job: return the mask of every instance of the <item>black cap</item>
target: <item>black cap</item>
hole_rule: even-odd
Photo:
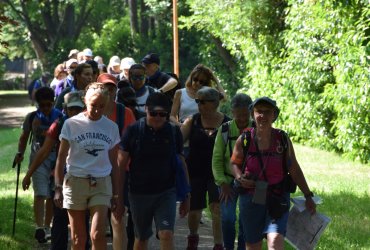
[[[271,99],[271,98],[264,96],[266,97],[261,97],[254,100],[252,104],[249,105],[249,109],[252,114],[253,110],[253,109],[256,104],[261,103],[266,103],[272,106],[275,110],[275,117],[274,121],[276,120],[280,112],[280,109],[277,107],[276,102],[276,101]]]
[[[170,102],[168,98],[165,94],[159,92],[155,92],[148,96],[148,97],[146,101],[146,105],[150,111],[152,109],[155,107],[161,107],[168,112],[170,112],[171,106]]]
[[[151,54],[147,54],[142,60],[142,63],[146,64],[150,64],[154,63],[158,65],[160,65],[160,62],[159,55],[155,53],[149,53]]]

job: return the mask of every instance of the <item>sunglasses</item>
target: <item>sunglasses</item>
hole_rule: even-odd
[[[131,78],[133,81],[140,80],[144,80],[145,76],[144,78],[144,75],[132,75]]]
[[[203,80],[201,80],[196,77],[195,76],[192,80],[194,81],[192,82],[200,82],[198,83],[202,85],[206,85],[209,83]]]
[[[158,116],[163,117],[167,117],[168,113],[167,112],[159,111],[149,111],[150,116],[154,117]]]
[[[38,104],[38,107],[43,108],[48,108],[53,106],[53,102],[42,102]]]
[[[207,100],[195,99],[195,102],[198,104],[202,104],[203,105],[207,103],[208,102],[214,102],[214,100]]]

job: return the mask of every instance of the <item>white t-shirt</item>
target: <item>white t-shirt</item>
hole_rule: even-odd
[[[108,151],[121,141],[120,140],[118,125],[104,116],[100,119],[96,121],[91,120],[82,113],[81,113],[67,120],[64,124],[59,138],[67,140],[70,145],[66,164],[67,166],[67,172],[73,176],[82,177],[86,177],[90,175],[94,177],[103,177],[108,176],[111,172],[112,166],[109,159]]]
[[[191,98],[188,94],[185,87],[182,89],[181,90],[180,106],[179,113],[179,121],[183,123],[186,118],[199,112],[198,105],[195,101],[195,99]]]

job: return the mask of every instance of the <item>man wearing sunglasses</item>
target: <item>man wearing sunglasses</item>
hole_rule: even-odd
[[[173,127],[169,122],[169,116],[170,104],[168,99],[164,94],[156,92],[152,94],[147,98],[145,108],[146,116],[127,128],[120,145],[119,160],[121,169],[125,166],[131,158],[128,175],[129,188],[128,195],[135,231],[135,238],[134,249],[148,249],[148,241],[152,234],[152,222],[154,218],[160,241],[161,249],[174,249],[174,239],[173,235],[176,211],[176,202],[175,173],[173,163],[173,157],[177,154],[180,159],[189,184],[186,164],[183,155],[183,140],[179,127]],[[188,212],[190,206],[189,195],[180,204],[179,212],[181,217],[185,217]]]

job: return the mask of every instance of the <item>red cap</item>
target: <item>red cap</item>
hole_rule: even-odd
[[[112,75],[108,73],[103,73],[99,75],[97,79],[97,82],[105,84],[115,84],[113,85],[117,86],[117,81],[116,77],[115,77]]]

